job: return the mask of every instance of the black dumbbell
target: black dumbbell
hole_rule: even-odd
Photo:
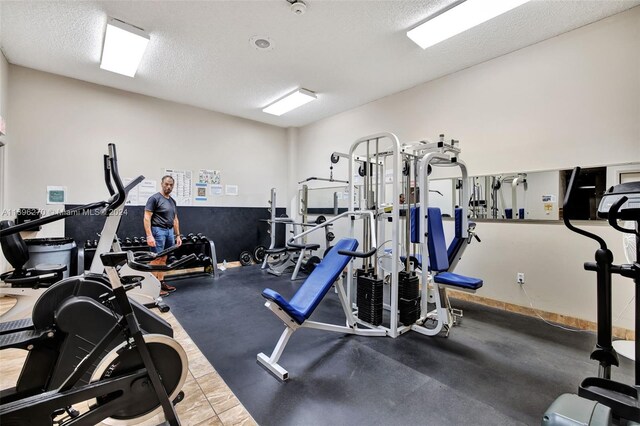
[[[140,241],[138,237],[134,237],[133,240],[133,245],[137,246],[140,245]]]
[[[90,240],[86,240],[85,245],[85,249],[93,247],[92,246],[92,241]]]
[[[124,241],[123,246],[130,246],[132,245],[132,241],[131,238],[127,237],[126,237]]]
[[[93,240],[93,243],[92,245],[95,249],[98,245],[98,240]]]

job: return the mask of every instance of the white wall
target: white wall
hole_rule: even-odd
[[[286,130],[240,118],[96,85],[17,66],[9,65],[9,115],[11,119],[11,149],[8,153],[6,208],[32,207],[46,209],[45,194],[47,185],[68,186],[68,203],[86,203],[106,198],[107,193],[103,182],[102,157],[109,142],[117,144],[120,174],[124,177],[133,177],[140,174],[159,181],[163,168],[192,170],[196,179],[199,168],[221,170],[222,183],[239,185],[239,196],[212,197],[209,204],[219,206],[267,206],[270,187],[277,187],[283,194],[287,189],[287,143]],[[62,222],[45,226],[42,235],[59,235],[63,233]]]
[[[520,170],[529,171],[571,168],[576,165],[591,166],[640,160],[640,6],[626,12],[512,53],[304,127],[300,131],[297,177],[328,174],[328,158],[332,151],[348,152],[351,143],[358,138],[382,131],[394,132],[402,142],[427,138],[435,140],[440,132],[459,140],[470,175],[496,174]],[[582,263],[593,259],[594,245],[557,224],[479,223],[477,228],[483,243],[471,245],[459,266],[458,272],[484,278],[485,284],[479,295],[522,305],[529,305],[522,291],[515,283],[515,272],[526,272],[527,291],[537,308],[595,321],[595,276],[582,270]],[[614,312],[619,312],[632,296],[632,284],[629,280],[615,279]],[[593,225],[589,229],[605,235],[619,261],[623,259],[620,234],[605,226]],[[633,329],[633,308],[615,323]],[[334,170],[335,178],[347,178],[346,164],[339,163]]]

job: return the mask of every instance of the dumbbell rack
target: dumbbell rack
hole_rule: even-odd
[[[183,241],[183,245],[169,256],[168,263],[195,253],[199,258],[177,269],[183,271],[167,276],[166,279],[174,279],[205,275],[215,276],[215,272],[217,268],[217,261],[215,247],[214,243],[205,236],[190,234],[186,236],[181,236]],[[89,271],[96,249],[97,241],[86,240],[83,250],[79,250],[79,265],[84,265],[84,269]],[[150,247],[146,243],[146,238],[132,238],[118,239],[122,250],[135,252],[142,251],[149,251]],[[202,268],[202,271],[192,271],[196,268]]]

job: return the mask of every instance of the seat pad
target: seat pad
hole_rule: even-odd
[[[443,272],[434,276],[434,282],[441,284],[463,288],[468,289],[476,290],[482,287],[483,283],[482,279],[470,277],[448,272]]]

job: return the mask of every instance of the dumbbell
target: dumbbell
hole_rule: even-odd
[[[85,245],[85,249],[90,248],[92,248],[92,241],[90,240],[86,240]]]
[[[144,236],[140,238],[140,244],[142,245],[146,245],[147,241],[146,243],[146,236],[145,238]]]
[[[93,244],[92,244],[95,249],[98,245],[98,240],[93,240]]]
[[[137,246],[140,245],[140,241],[138,237],[134,237],[133,240],[133,245]]]
[[[123,246],[130,246],[132,245],[132,241],[130,237],[126,237],[124,241]]]

